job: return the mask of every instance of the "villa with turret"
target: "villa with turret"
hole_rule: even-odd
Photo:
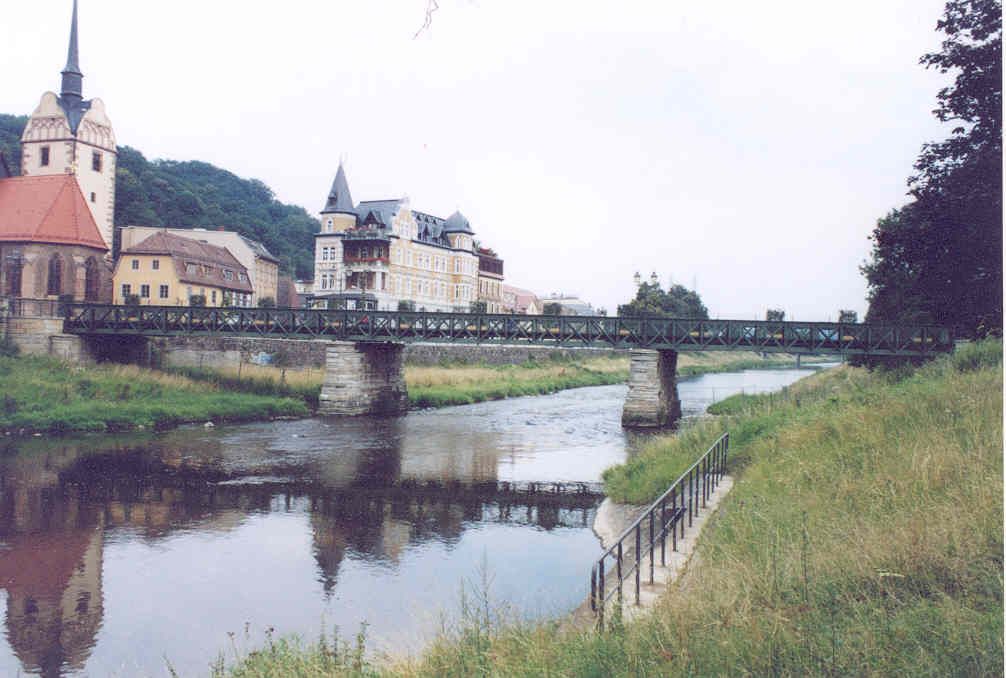
[[[503,276],[503,261],[490,250],[478,248],[470,222],[458,211],[445,219],[411,209],[408,198],[353,202],[344,169],[340,164],[325,204],[319,215],[322,226],[316,237],[313,299],[315,305],[336,308],[392,310],[403,308],[431,311],[470,311],[477,302],[484,303],[487,312],[501,312],[500,298]]]

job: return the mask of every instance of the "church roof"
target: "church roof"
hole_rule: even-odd
[[[182,282],[215,286],[250,293],[254,290],[249,281],[246,268],[235,258],[227,248],[210,244],[206,242],[161,231],[150,236],[136,245],[121,252],[120,259],[132,254],[163,255],[172,257],[178,279]],[[226,277],[224,270],[231,270],[231,278]]]
[[[83,74],[80,69],[79,59],[77,23],[77,0],[74,0],[68,49],[67,62],[62,72],[62,80],[61,93],[58,99],[60,105],[67,117],[71,131],[75,134],[84,115],[91,106],[91,102],[83,100],[82,87]]]
[[[349,189],[343,165],[340,163],[325,206],[321,213],[339,213],[356,214],[352,198]]]
[[[108,250],[74,175],[67,174],[12,177],[0,180],[0,242],[35,242],[53,244],[77,245],[104,250]]]

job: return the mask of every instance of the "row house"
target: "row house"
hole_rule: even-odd
[[[312,298],[313,305],[335,308],[392,310],[409,309],[432,311],[470,311],[475,303],[486,300],[480,295],[481,261],[470,223],[459,211],[445,219],[411,209],[408,198],[353,203],[344,169],[340,164],[325,205],[320,214],[321,232],[316,235],[315,270]],[[494,282],[502,282],[502,260],[492,256],[499,263],[490,274]]]

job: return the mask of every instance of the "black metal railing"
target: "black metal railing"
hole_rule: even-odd
[[[700,510],[706,508],[708,499],[725,475],[729,444],[729,433],[725,433],[700,457],[630,526],[620,535],[613,545],[606,550],[592,567],[590,578],[590,606],[597,619],[598,627],[604,629],[606,604],[613,597],[617,598],[619,615],[623,601],[623,584],[630,577],[634,578],[635,605],[639,605],[643,562],[648,550],[649,583],[654,584],[654,571],[658,544],[661,567],[666,566],[667,537],[671,536],[671,551],[678,551],[678,538],[683,538],[686,526],[691,527]],[[614,574],[614,580],[610,580],[609,574]]]
[[[688,351],[729,350],[818,354],[928,356],[953,351],[954,339],[951,329],[931,326],[890,326],[836,323],[700,320],[654,317],[639,318],[568,316],[533,316],[431,312],[218,307],[128,306],[100,304],[66,303],[66,332],[85,334],[240,334],[294,338],[322,338],[361,342],[415,342],[537,344],[561,346],[590,346]]]

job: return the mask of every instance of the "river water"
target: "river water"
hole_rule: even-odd
[[[599,498],[594,487],[555,496],[546,484],[529,497],[527,482],[597,482],[606,467],[624,461],[646,436],[625,433],[619,423],[626,387],[619,385],[412,413],[399,419],[325,418],[208,428],[188,427],[157,434],[5,441],[0,452],[0,614],[5,622],[0,647],[0,675],[168,675],[168,662],[182,675],[204,675],[216,655],[261,646],[269,633],[315,639],[323,627],[350,638],[367,622],[368,647],[393,654],[411,653],[458,616],[462,597],[488,595],[492,605],[526,618],[567,613],[586,596],[588,568],[600,547],[591,527]],[[679,383],[684,415],[694,415],[731,393],[775,391],[812,371],[786,368],[708,375]]]

